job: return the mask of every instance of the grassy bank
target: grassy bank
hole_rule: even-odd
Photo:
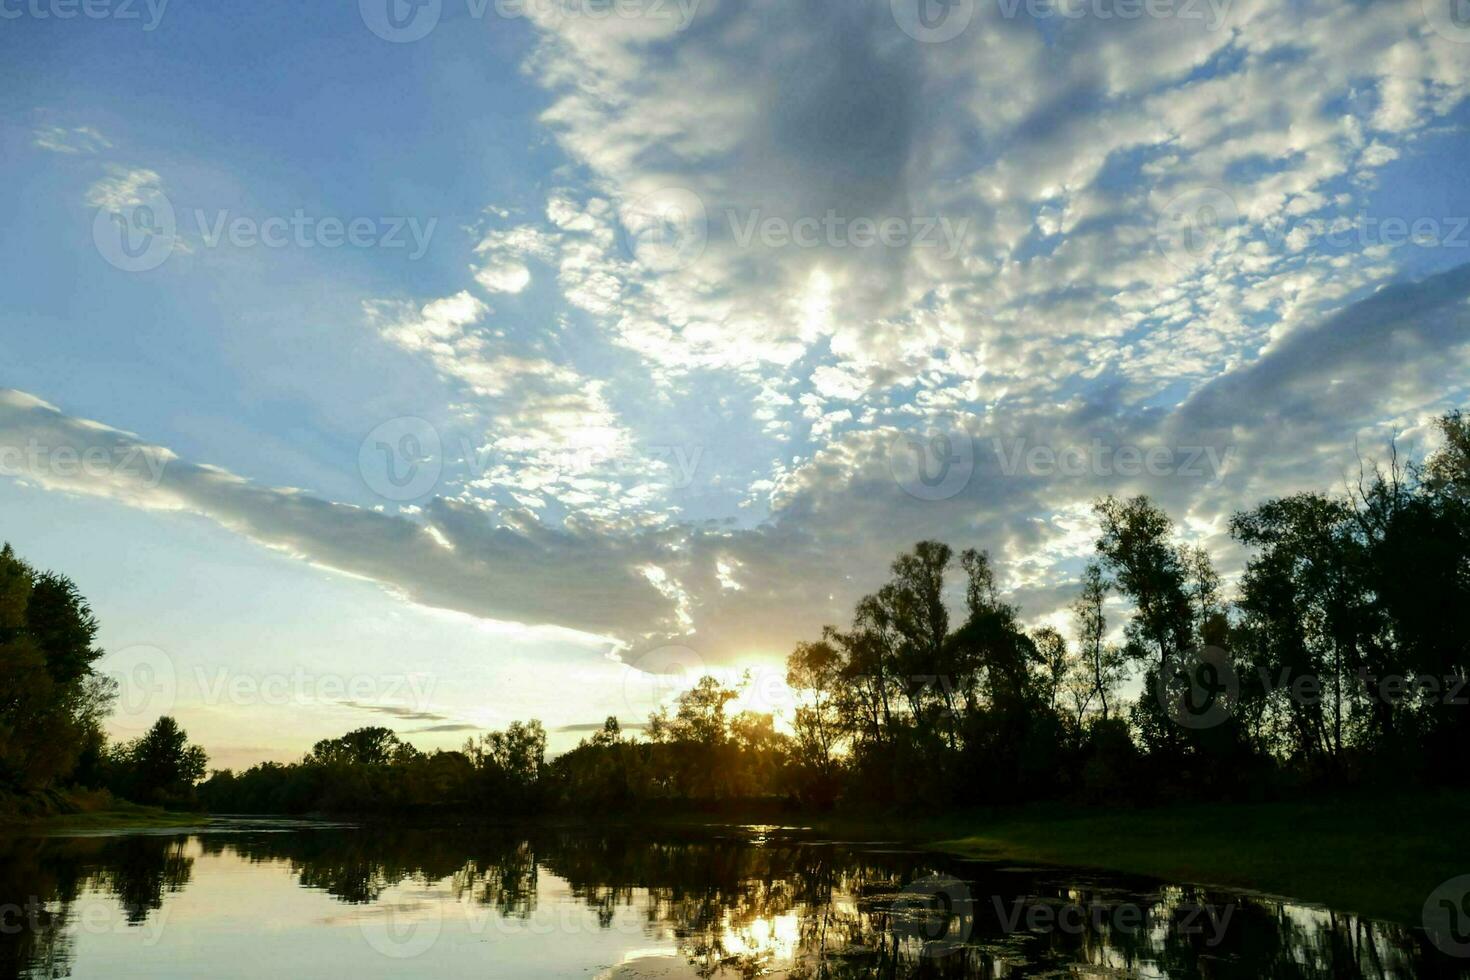
[[[1152,809],[1030,809],[950,816],[922,823],[900,836],[911,839],[918,833],[939,850],[988,860],[1029,861],[1106,869],[1263,892],[1405,923],[1418,923],[1427,895],[1445,879],[1470,872],[1470,855],[1464,848],[1464,828],[1470,825],[1470,793],[1417,797],[1340,800],[1318,803],[1219,804]]]
[[[1356,797],[1309,803],[1205,804],[1133,809],[1049,805],[956,812],[927,818],[908,814],[811,816],[769,804],[686,812],[548,816],[537,825],[594,829],[728,827],[732,824],[764,824],[811,830],[830,838],[853,841],[902,841],[918,847],[986,860],[1094,868],[1265,893],[1409,924],[1418,924],[1425,899],[1443,880],[1470,872],[1470,854],[1463,846],[1464,827],[1470,826],[1470,792],[1423,795]],[[204,825],[210,817],[127,804],[108,798],[70,811],[26,816],[0,814],[0,827],[52,833],[140,830]],[[445,821],[456,828],[485,827],[485,814]]]
[[[806,829],[837,840],[901,842],[920,848],[1006,863],[1037,863],[1108,870],[1269,894],[1408,924],[1420,923],[1423,904],[1432,890],[1446,879],[1470,872],[1470,854],[1464,847],[1464,828],[1470,825],[1470,792],[1339,798],[1310,803],[1206,804],[1137,808],[1042,805],[955,812],[928,817],[907,814],[801,814],[773,807],[743,806],[711,812],[628,814],[597,820],[598,827],[691,828],[757,824]],[[585,817],[567,817],[568,826],[585,826]]]
[[[60,832],[82,832],[107,830],[150,829],[202,824],[208,820],[205,814],[168,811],[158,807],[142,806],[116,799],[106,792],[85,791],[57,791],[21,797],[0,798],[0,826],[9,831]]]
[[[45,817],[13,818],[7,822],[7,826],[20,826],[49,833],[82,832],[109,830],[126,831],[191,826],[199,826],[208,822],[208,815],[167,811],[160,808],[116,804],[114,808],[103,810],[54,814]]]

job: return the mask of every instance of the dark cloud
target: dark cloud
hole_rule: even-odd
[[[369,704],[353,700],[343,700],[338,703],[354,708],[371,712],[384,714],[400,719],[434,721],[446,720],[448,716],[432,712],[416,710],[405,706]]]
[[[1470,307],[1464,302],[1470,293],[1469,263],[1417,282],[1393,283],[1309,328],[1296,330],[1253,362],[1202,387],[1178,410],[1173,429],[1204,431],[1241,428],[1256,432],[1310,421],[1337,426],[1373,415],[1391,395],[1401,393],[1410,398],[1433,399],[1446,371],[1460,375],[1460,350],[1470,337]]]
[[[554,730],[559,733],[569,733],[598,732],[604,730],[605,722],[590,723],[567,724]],[[619,721],[620,730],[627,731],[640,731],[647,728],[646,723],[636,722],[625,722]]]

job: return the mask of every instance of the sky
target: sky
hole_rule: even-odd
[[[701,671],[753,678],[739,707],[782,709],[781,660],[882,582],[893,556],[926,537],[988,550],[1026,623],[1071,629],[1066,609],[1096,535],[1090,504],[1101,494],[1150,493],[1230,577],[1245,559],[1227,535],[1230,514],[1277,494],[1341,487],[1363,460],[1432,449],[1431,417],[1466,402],[1470,280],[1470,11],[1463,0],[1352,3],[1210,0],[379,0],[221,5],[191,0],[0,0],[0,536],[36,565],[66,572],[92,601],[121,698],[110,728],[125,738],[170,711],[222,766],[298,757],[314,740],[381,723],[426,749],[535,716],[564,750],[610,713],[634,725]]]

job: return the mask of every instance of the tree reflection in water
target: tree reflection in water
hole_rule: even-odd
[[[380,828],[267,833],[19,839],[0,844],[0,901],[8,909],[36,908],[35,915],[11,914],[0,934],[0,977],[68,976],[75,937],[74,907],[84,892],[110,896],[128,928],[145,924],[171,892],[187,891],[197,853],[287,869],[301,887],[324,892],[343,904],[370,906],[390,900],[389,891],[408,885],[514,924],[539,914],[544,886],[555,886],[600,929],[611,929],[621,913],[636,913],[640,941],[673,944],[682,976],[807,978],[1063,976],[1276,977],[1459,977],[1463,963],[1440,955],[1417,929],[1297,905],[1118,876],[952,862],[929,855],[752,835],[539,832],[534,834]],[[642,976],[630,965],[607,975]],[[543,941],[556,942],[554,925]]]
[[[183,837],[108,836],[80,838],[18,838],[0,843],[0,977],[67,977],[74,939],[73,907],[85,890],[113,897],[126,926],[141,926],[163,903],[165,894],[184,890],[190,880],[193,863]]]

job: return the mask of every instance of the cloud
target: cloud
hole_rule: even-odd
[[[595,722],[593,723],[584,723],[570,724],[559,727],[555,731],[559,733],[601,732],[605,726],[605,722]],[[624,731],[640,731],[647,729],[647,724],[640,722],[623,722],[619,721],[619,728]]]
[[[302,491],[261,486],[215,466],[188,462],[134,435],[96,422],[74,418],[25,393],[0,389],[0,462],[7,473],[49,489],[110,498],[144,509],[200,514],[260,543],[335,570],[370,579],[416,603],[509,622],[555,624],[594,635],[634,637],[672,617],[673,608],[638,569],[661,558],[666,544],[657,534],[621,538],[600,533],[594,521],[577,521],[564,528],[549,527],[524,510],[493,517],[475,506],[440,498],[425,506],[420,521],[320,499]]]
[[[142,168],[130,168],[109,164],[108,176],[91,184],[86,195],[86,201],[90,206],[111,211],[121,211],[155,202],[164,194],[162,177],[154,171]]]
[[[605,471],[628,468],[635,458],[631,436],[608,402],[605,382],[588,377],[559,358],[548,356],[509,339],[490,322],[491,308],[466,290],[419,306],[406,302],[374,301],[365,305],[366,318],[385,340],[408,352],[429,360],[441,377],[463,390],[482,430],[467,450],[475,459],[469,489],[498,492],[497,499],[534,507],[543,497],[561,501],[590,516],[610,519],[640,502],[627,485],[648,472],[648,467],[634,467],[619,478],[610,478]]]
[[[33,145],[40,149],[70,155],[93,155],[112,147],[112,143],[94,128],[87,126],[69,128],[58,126],[42,126],[33,133]]]
[[[747,529],[686,522],[647,529],[571,516],[563,526],[550,526],[523,510],[492,511],[458,500],[432,498],[413,519],[323,500],[300,491],[264,487],[218,468],[186,461],[131,434],[67,415],[28,394],[0,390],[0,461],[9,473],[56,490],[101,495],[147,509],[200,513],[247,537],[325,567],[370,579],[410,601],[494,620],[553,625],[605,638],[627,657],[663,644],[685,645],[713,666],[759,652],[782,653],[826,623],[845,623],[855,598],[879,585],[894,553],[925,537],[990,549],[1000,566],[1003,582],[1031,616],[1048,616],[1066,603],[1072,574],[1093,543],[1090,504],[1100,494],[1148,492],[1162,501],[1191,534],[1219,539],[1228,513],[1275,491],[1329,485],[1352,460],[1354,439],[1396,417],[1408,425],[1446,406],[1444,393],[1465,382],[1458,355],[1470,326],[1470,264],[1424,280],[1389,286],[1282,340],[1256,360],[1216,379],[1177,409],[1129,407],[1118,399],[1074,399],[1046,411],[956,415],[953,445],[964,448],[962,480],[951,494],[933,497],[907,475],[917,427],[881,426],[844,435],[784,473],[771,492],[772,516]],[[1036,448],[1066,460],[1068,451],[1104,454],[1073,473],[1015,463]],[[1156,472],[1119,464],[1119,448],[1142,456],[1157,448],[1172,466]],[[69,447],[68,461],[90,457],[116,463],[89,471],[60,464],[59,447]],[[136,455],[167,461],[159,479],[141,464],[123,462]],[[391,715],[407,709],[358,704]]]
[[[1371,208],[1428,209],[1382,189],[1470,93],[1465,49],[1427,29],[1417,0],[1343,6],[1235,0],[1219,25],[1178,17],[1037,19],[981,3],[963,34],[943,44],[920,44],[898,27],[887,1],[816,5],[764,0],[699,4],[692,22],[577,17],[553,3],[527,8],[538,38],[524,71],[549,94],[540,122],[565,157],[531,213],[491,208],[460,281],[438,295],[379,298],[363,307],[367,331],[396,355],[433,369],[422,415],[459,419],[470,434],[434,498],[394,515],[262,485],[14,392],[0,395],[0,446],[96,447],[117,464],[84,474],[49,461],[22,466],[21,477],[57,490],[105,495],[141,507],[203,514],[263,544],[375,582],[411,601],[489,619],[560,626],[603,638],[629,655],[660,644],[685,645],[712,664],[786,651],[879,584],[894,553],[925,537],[990,548],[1027,615],[1055,614],[1092,542],[1090,502],[1101,493],[1151,492],[1197,537],[1223,549],[1227,515],[1270,494],[1332,485],[1355,452],[1465,397],[1466,266],[1418,278],[1422,253],[1355,235]],[[158,173],[115,166],[88,191],[95,207],[127,207],[163,193]],[[709,449],[685,493],[672,492],[650,448]],[[964,473],[951,493],[913,465],[937,447]],[[1159,450],[1178,466],[1163,473],[1121,471],[1118,454]],[[1076,474],[1032,462],[1031,452],[1090,461]],[[864,240],[857,222],[897,228],[897,238]],[[945,227],[956,232],[938,248],[922,241]],[[1348,248],[1325,244],[1332,232],[1353,232]],[[1181,473],[1194,450],[1215,462]],[[1459,257],[1441,250],[1428,263],[1440,270]]]
[[[361,710],[388,715],[405,720],[436,721],[448,720],[449,716],[398,705],[371,704],[355,700],[342,700],[340,704]]]
[[[490,292],[509,293],[518,293],[528,285],[531,277],[528,268],[522,263],[511,260],[497,263],[486,264],[477,271],[475,277],[476,281],[481,287]]]

